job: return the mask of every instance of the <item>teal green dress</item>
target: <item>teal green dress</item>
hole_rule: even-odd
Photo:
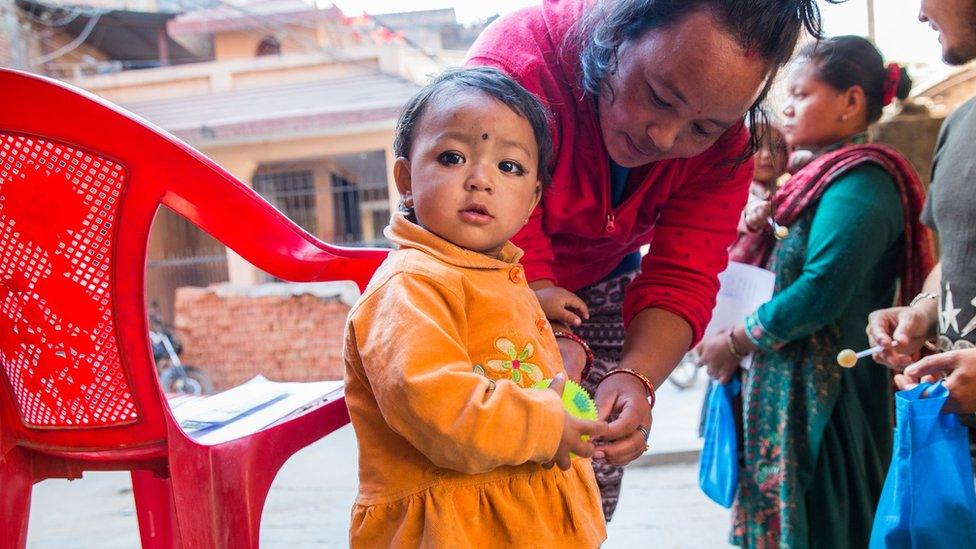
[[[893,305],[904,239],[901,202],[894,180],[876,164],[864,164],[838,177],[792,226],[788,237],[775,246],[767,267],[777,274],[774,297],[746,319],[747,334],[759,347],[751,370],[743,372],[743,461],[732,542],[745,547],[845,548],[867,546],[875,509],[891,455],[892,435],[891,386],[889,372],[866,357],[850,370],[837,366],[836,355],[843,347],[858,350],[868,347],[865,327],[869,312]]]

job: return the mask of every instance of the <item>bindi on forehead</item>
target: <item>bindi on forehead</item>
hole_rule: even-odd
[[[489,138],[489,134],[487,133],[483,133],[481,137],[483,139],[481,140],[487,141]]]

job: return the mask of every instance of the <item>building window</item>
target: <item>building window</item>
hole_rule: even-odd
[[[309,170],[283,171],[272,170],[257,172],[252,180],[254,189],[285,215],[304,229],[314,235],[319,235],[316,205],[315,187],[313,172]]]
[[[361,194],[358,186],[341,175],[335,173],[331,175],[331,187],[333,202],[334,233],[337,241],[344,243],[358,243],[362,241],[362,225],[360,204],[361,200]]]
[[[281,55],[281,43],[275,36],[265,36],[259,43],[256,54],[258,56],[277,55]]]
[[[329,243],[351,246],[388,246],[382,232],[391,218],[385,151],[367,151],[359,153],[329,156],[313,160],[269,164],[259,167],[252,178],[252,187],[278,210],[308,232]]]

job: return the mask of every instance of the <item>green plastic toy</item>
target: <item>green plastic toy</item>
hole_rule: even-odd
[[[569,414],[576,418],[594,421],[598,419],[597,408],[594,402],[586,390],[572,380],[566,380],[562,396],[562,400],[564,408]],[[532,387],[535,389],[548,389],[553,379],[545,379],[535,383]],[[581,440],[589,440],[589,435],[583,435]],[[572,453],[571,456],[575,457]]]

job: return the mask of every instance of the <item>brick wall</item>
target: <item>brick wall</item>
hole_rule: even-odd
[[[217,285],[206,288],[185,287],[177,290],[175,306],[175,327],[184,347],[182,358],[186,364],[198,367],[210,375],[217,391],[241,384],[259,373],[274,381],[315,381],[342,378],[341,344],[345,318],[358,293],[354,285],[342,283],[296,284],[269,283],[256,286]]]

